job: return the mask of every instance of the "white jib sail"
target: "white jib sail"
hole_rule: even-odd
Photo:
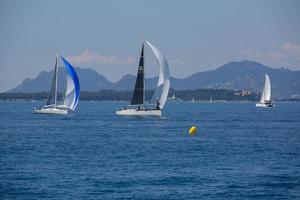
[[[68,73],[66,78],[67,82],[66,91],[65,95],[64,104],[69,108],[73,110],[75,105],[74,106],[75,101],[74,94],[75,90],[75,86],[73,81],[69,74]]]
[[[161,96],[159,100],[160,105],[160,109],[164,109],[163,108],[166,102],[168,95],[170,84],[170,77],[169,72],[168,63],[166,59],[159,50],[148,41],[145,41],[145,42],[151,49],[157,60],[159,67],[159,77],[157,87],[158,87],[163,84],[163,90]]]
[[[269,76],[266,73],[265,78],[264,88],[263,90],[260,102],[262,103],[267,102],[269,102],[271,98],[271,85]]]

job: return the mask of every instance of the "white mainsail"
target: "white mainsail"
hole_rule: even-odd
[[[57,86],[58,80],[57,82],[58,76],[58,56],[57,54],[55,62],[55,66],[53,75],[52,84],[51,82],[51,87],[48,99],[47,100],[46,105],[54,105],[55,108],[57,104]]]
[[[159,50],[148,41],[145,41],[145,42],[151,49],[157,60],[159,67],[159,77],[157,85],[157,87],[161,86],[163,83],[163,90],[161,96],[159,100],[160,105],[159,106],[162,110],[166,102],[168,95],[170,84],[170,77],[169,72],[168,63],[166,59]]]
[[[265,81],[263,91],[261,96],[260,103],[270,102],[271,98],[271,85],[269,76],[266,73],[265,77]]]

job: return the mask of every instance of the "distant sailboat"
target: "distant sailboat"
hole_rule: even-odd
[[[193,102],[194,104],[195,100],[193,97],[191,101],[192,102]]]
[[[176,99],[177,98],[174,93],[172,96],[167,99],[173,100],[171,99]]]
[[[166,59],[159,50],[148,41],[144,41],[142,45],[141,55],[140,58],[137,77],[133,94],[131,101],[129,106],[133,106],[133,108],[125,108],[121,110],[116,111],[116,115],[121,115],[144,116],[161,116],[161,112],[166,102],[168,95],[170,85],[170,81],[168,64]],[[145,86],[144,63],[144,47],[146,43],[149,46],[157,60],[159,67],[159,75],[158,82],[156,87],[162,86],[163,88],[160,97],[156,97],[156,108],[145,108]]]
[[[211,96],[210,99],[210,103],[213,103],[213,100]]]
[[[54,73],[51,86],[50,93],[45,106],[37,108],[33,108],[35,113],[44,114],[68,114],[68,110],[74,111],[77,105],[79,100],[80,90],[79,80],[75,70],[71,64],[65,59],[57,54],[55,64]],[[63,61],[67,74],[67,85],[63,102],[59,104],[58,101],[58,76],[59,58]]]
[[[266,73],[265,77],[265,81],[263,90],[260,101],[259,103],[256,103],[256,107],[273,107],[274,105],[271,101],[271,85],[269,76]]]
[[[174,93],[172,96],[167,98],[168,102],[183,102],[183,101],[180,97],[176,97]]]

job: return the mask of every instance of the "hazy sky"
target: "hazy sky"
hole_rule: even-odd
[[[68,58],[73,65],[81,67],[89,67],[95,69],[112,81],[117,81],[123,75],[128,73],[135,74],[142,41],[146,39],[150,41],[162,51],[168,59],[172,76],[179,77],[185,77],[196,72],[214,69],[229,61],[254,60],[273,67],[286,67],[296,70],[300,70],[300,1],[283,0],[247,0],[215,1],[185,0],[180,1],[168,0],[146,1],[138,0],[134,1],[112,0],[87,0],[83,1],[47,0],[0,0],[0,92],[10,89],[26,78],[33,78],[42,70],[53,70],[56,52],[58,49],[62,55]]]

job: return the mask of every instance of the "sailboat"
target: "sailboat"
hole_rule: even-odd
[[[138,71],[135,86],[130,104],[128,107],[117,111],[116,112],[117,115],[143,116],[162,116],[162,109],[164,108],[168,95],[170,85],[170,81],[168,64],[166,59],[158,49],[152,44],[148,41],[144,41],[142,44],[141,56],[140,57]],[[156,105],[155,108],[146,108],[145,101],[145,86],[144,63],[144,48],[146,44],[150,48],[156,59],[159,67],[159,75],[158,82],[156,86],[157,88],[161,86],[162,90],[160,97],[156,94]],[[154,92],[156,93],[156,87]]]
[[[183,101],[180,97],[176,97],[174,93],[172,96],[167,98],[168,102],[182,102]]]
[[[210,103],[213,103],[213,100],[211,96],[210,99]]]
[[[68,111],[74,111],[77,105],[79,100],[80,90],[79,80],[75,70],[71,64],[64,58],[61,55],[60,57],[57,53],[55,64],[53,77],[51,86],[50,93],[45,106],[37,108],[33,108],[35,113],[44,114],[68,114]],[[65,94],[62,102],[58,102],[58,72],[59,62],[60,58],[62,60],[67,73],[66,84],[67,84]]]
[[[265,81],[263,90],[260,101],[259,103],[256,103],[256,107],[274,107],[274,105],[271,101],[271,85],[269,75],[266,74],[265,77]]]
[[[174,100],[172,99],[177,99],[177,98],[174,93],[172,96],[167,99]]]

